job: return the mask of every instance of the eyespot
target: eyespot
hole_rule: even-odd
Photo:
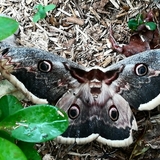
[[[142,63],[143,64],[137,64],[135,67],[135,74],[139,76],[143,76],[147,74],[148,72],[148,66],[147,65]]]
[[[119,113],[116,107],[114,105],[110,107],[109,112],[109,116],[112,121],[117,121],[119,117]]]
[[[72,104],[70,108],[68,110],[68,115],[70,119],[75,119],[79,116],[80,112],[80,109],[78,105],[76,104]]]
[[[45,72],[46,73],[51,71],[52,67],[52,63],[50,61],[46,60],[41,60],[43,61],[39,61],[38,66],[38,70],[42,72]]]

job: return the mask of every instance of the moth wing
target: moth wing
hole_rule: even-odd
[[[160,104],[160,84],[159,86],[160,78],[160,49],[157,49],[153,50],[149,50],[127,58],[117,63],[106,68],[106,71],[109,71],[114,70],[118,68],[123,67],[123,69],[121,73],[119,73],[119,76],[114,82],[117,87],[118,93],[133,107],[140,110],[150,110],[156,107]]]
[[[103,86],[105,95],[104,100],[105,98],[104,104],[98,105],[90,103],[92,98],[88,84],[83,84],[78,87],[74,90],[69,91],[60,99],[56,105],[64,110],[68,114],[69,120],[69,126],[65,133],[58,137],[56,141],[63,143],[69,143],[67,144],[74,143],[81,144],[88,143],[94,140],[101,142],[102,144],[106,144],[110,146],[117,147],[128,146],[133,142],[132,133],[133,130],[137,130],[137,126],[136,121],[133,115],[129,105],[124,99],[123,97],[116,93],[114,93],[112,98],[110,98],[108,93],[107,86]],[[113,120],[110,114],[114,114],[114,110],[111,109],[116,109],[117,118]]]
[[[6,78],[20,89],[21,89],[23,84],[24,90],[25,94],[29,92],[33,94],[30,97],[34,95],[40,98],[46,99],[51,103],[55,103],[67,90],[73,86],[74,86],[75,79],[71,76],[69,72],[65,67],[64,63],[68,63],[71,66],[73,66],[77,68],[83,68],[83,67],[66,59],[54,54],[52,54],[48,52],[37,49],[29,48],[17,48],[12,47],[2,51],[0,63],[1,67],[1,72],[4,72],[4,76],[7,76],[4,78]],[[27,90],[25,90],[26,87]]]

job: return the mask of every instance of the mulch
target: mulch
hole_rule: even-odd
[[[134,1],[128,0],[62,0],[5,0],[0,0],[0,12],[9,16],[15,19],[20,23],[19,32],[16,36],[16,43],[21,46],[39,48],[61,56],[78,63],[87,67],[97,66],[106,67],[126,57],[124,55],[116,52],[112,49],[109,39],[109,29],[112,28],[114,35],[114,37],[119,44],[127,44],[132,33],[128,27],[127,23],[129,19],[134,18],[137,14],[145,12],[154,11],[155,15],[155,21],[159,29],[160,21],[160,1],[156,0],[152,1],[148,0],[136,0]],[[157,116],[157,109],[150,114],[150,120],[147,120],[148,112],[136,113],[137,123],[138,121],[139,131],[135,135],[135,142],[130,147],[124,148],[111,148],[95,142],[83,145],[67,145],[57,144],[56,142],[52,141],[41,144],[37,144],[36,147],[42,156],[44,160],[88,160],[93,159],[126,160],[130,159],[140,160],[151,159],[153,160],[160,159],[160,114]],[[34,24],[32,20],[35,13],[34,6],[38,4],[46,5],[51,3],[56,4],[56,9],[48,13],[46,18]]]

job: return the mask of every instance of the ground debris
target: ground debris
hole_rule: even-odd
[[[85,66],[96,66],[106,67],[126,57],[125,56],[113,50],[109,41],[109,30],[111,25],[114,33],[114,39],[121,44],[127,44],[131,36],[131,32],[127,25],[129,19],[144,11],[148,11],[152,9],[155,15],[155,20],[158,25],[158,30],[160,25],[160,11],[160,6],[158,1],[140,0],[130,1],[132,0],[64,0],[55,0],[51,1],[47,0],[43,1],[39,0],[35,1],[29,0],[0,0],[0,12],[16,19],[20,24],[20,30],[16,40],[20,46],[39,48],[43,50],[49,51],[69,59]],[[103,159],[112,160],[128,160],[131,155],[136,142],[129,147],[125,148],[112,148],[102,145],[97,142],[93,142],[88,144],[77,146],[79,145],[74,146],[58,144],[54,141],[50,141],[45,143],[36,145],[37,150],[39,151],[43,158],[43,160],[97,160]],[[154,143],[159,141],[158,135],[152,134],[153,135],[147,133],[147,137],[151,137],[150,141],[146,138],[140,140],[144,142],[143,144],[150,147],[147,151],[133,158],[133,160],[151,159],[160,158],[160,155],[159,143]],[[32,19],[35,12],[33,9],[36,4],[49,4],[51,3],[56,4],[56,9],[48,13],[47,17],[37,23],[33,23]],[[141,120],[138,124],[141,128],[145,122]],[[155,133],[158,128],[154,127]]]

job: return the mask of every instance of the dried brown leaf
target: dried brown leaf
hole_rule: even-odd
[[[66,18],[67,22],[71,22],[77,24],[81,25],[80,26],[84,25],[84,20],[79,18],[73,17],[68,17]]]

